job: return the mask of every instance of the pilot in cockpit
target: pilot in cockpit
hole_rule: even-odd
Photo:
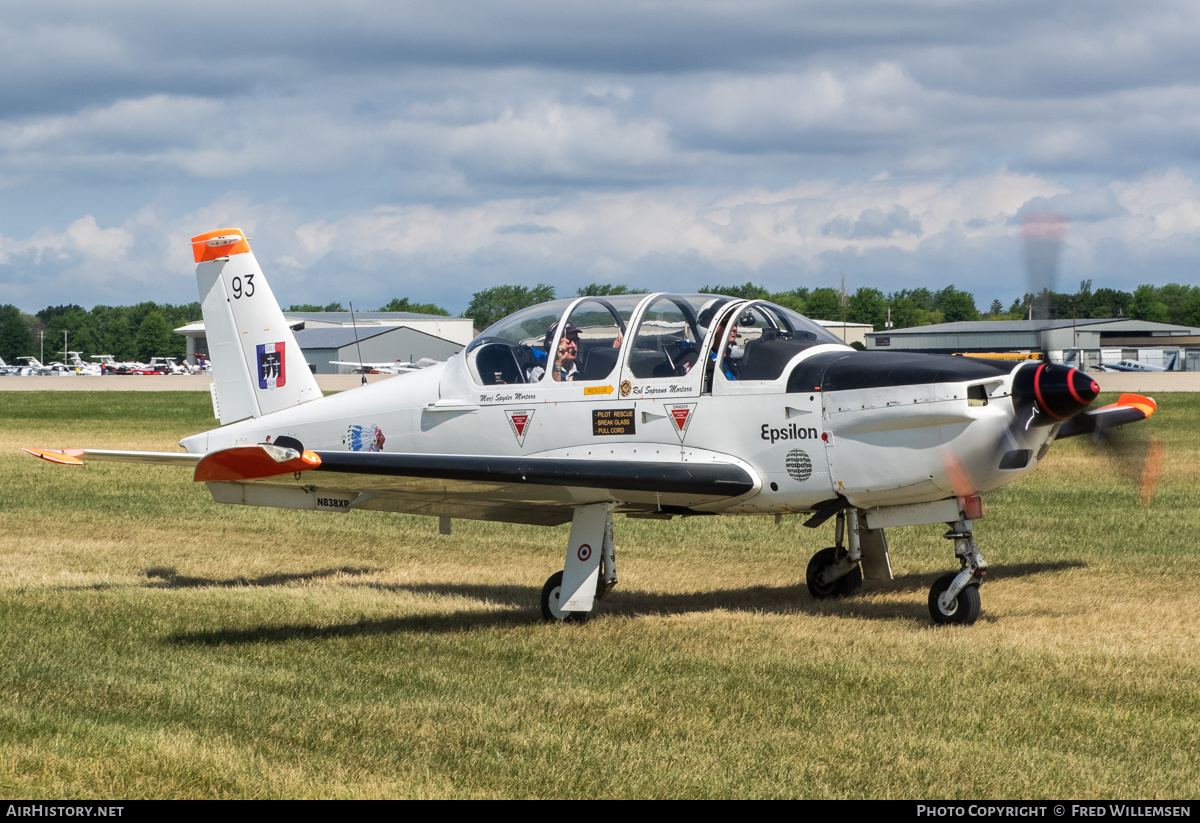
[[[560,382],[569,382],[575,380],[578,374],[579,340],[580,333],[578,328],[569,322],[565,325],[562,337],[559,341],[551,374],[552,381]],[[527,383],[539,382],[545,374],[545,368],[538,363],[528,368],[526,376]],[[544,344],[547,350],[553,342],[558,326],[556,321],[547,331]]]
[[[737,344],[738,326],[732,323],[735,315],[728,315],[722,320],[715,333],[713,347],[706,375],[706,384],[711,385],[711,377],[724,339],[724,350],[721,367],[723,375],[730,380],[737,380],[739,376],[739,362],[744,350]]]

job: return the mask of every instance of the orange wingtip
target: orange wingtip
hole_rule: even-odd
[[[79,457],[87,452],[81,449],[54,450],[25,448],[22,450],[29,454],[54,463],[65,465],[82,465],[83,461]]]
[[[195,262],[198,263],[237,254],[250,252],[250,247],[243,232],[235,227],[216,230],[195,236],[191,239]]]
[[[1103,409],[1125,407],[1131,407],[1136,408],[1143,412],[1144,416],[1148,419],[1157,409],[1156,402],[1151,398],[1129,393],[1120,395],[1116,403],[1103,407]]]
[[[207,455],[197,463],[194,478],[197,482],[242,481],[268,478],[305,471],[318,467],[321,462],[318,455],[308,450],[291,459],[278,460],[285,452],[294,451],[263,444],[250,444],[226,449]]]

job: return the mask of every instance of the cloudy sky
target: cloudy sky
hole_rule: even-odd
[[[6,3],[0,19],[0,300],[31,312],[58,303],[188,302],[196,298],[188,239],[226,225],[245,229],[281,301],[377,306],[396,295],[435,302],[458,314],[477,290],[501,283],[552,283],[562,296],[594,281],[679,290],[751,280],[774,290],[827,286],[897,288],[954,284],[974,293],[981,309],[1024,292],[1019,220],[1026,211],[1053,211],[1070,217],[1057,288],[1196,282],[1200,237],[1200,3],[1145,0],[864,2],[609,0],[603,3],[352,0],[331,3],[42,0]]]

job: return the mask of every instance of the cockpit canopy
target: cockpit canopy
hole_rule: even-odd
[[[723,364],[719,372],[731,380],[772,380],[780,377],[787,363],[799,352],[820,344],[844,345],[842,340],[800,314],[764,301],[747,301],[720,295],[702,294],[675,295],[662,293],[580,298],[554,301],[523,309],[490,326],[469,344],[466,353],[475,377],[484,385],[527,383],[556,380],[583,382],[613,380],[619,365],[637,380],[683,377],[699,362]]]

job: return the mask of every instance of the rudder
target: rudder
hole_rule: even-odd
[[[200,296],[222,425],[249,417],[257,417],[323,397],[243,232],[237,228],[220,229],[193,237],[192,242]]]

